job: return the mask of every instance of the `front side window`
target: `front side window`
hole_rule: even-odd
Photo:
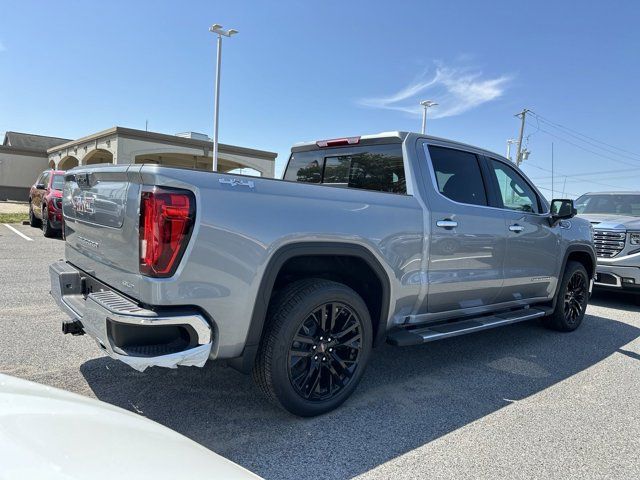
[[[497,182],[499,193],[499,197],[502,202],[504,208],[512,210],[534,213],[540,213],[538,198],[535,192],[520,174],[506,164],[493,159],[489,159],[489,164]]]
[[[64,175],[59,174],[55,174],[54,176],[53,174],[52,185],[52,189],[57,190],[62,190],[64,185]]]
[[[467,204],[487,206],[487,196],[477,156],[471,153],[459,150],[430,145],[427,146],[435,174],[437,186],[441,194],[454,201]]]

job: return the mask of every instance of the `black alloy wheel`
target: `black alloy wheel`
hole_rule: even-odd
[[[300,396],[311,401],[325,401],[337,395],[352,379],[359,364],[362,347],[362,322],[356,313],[347,305],[339,302],[329,302],[318,306],[306,316],[292,342],[288,352],[289,378],[293,387]]]
[[[571,277],[566,287],[564,298],[564,311],[565,319],[568,324],[574,324],[582,318],[586,304],[585,300],[588,295],[587,279],[586,278],[581,271],[576,271]]]

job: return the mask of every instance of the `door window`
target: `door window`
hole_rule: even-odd
[[[40,183],[44,184],[44,185],[45,190],[48,186],[50,175],[49,173],[44,173],[40,182]]]
[[[499,196],[504,208],[512,210],[534,213],[539,213],[540,211],[538,196],[525,179],[517,172],[506,164],[493,159],[489,159],[491,170],[494,174],[498,186]]]
[[[455,149],[439,147],[431,145],[425,145],[430,156],[436,178],[437,187],[441,194],[454,201],[469,204],[487,206],[487,196],[477,156],[471,153]]]

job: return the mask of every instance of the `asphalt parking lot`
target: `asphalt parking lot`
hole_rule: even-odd
[[[94,397],[154,419],[268,479],[370,478],[640,478],[640,309],[628,298],[612,294],[596,294],[581,328],[572,334],[553,333],[532,322],[412,348],[382,347],[376,351],[360,388],[343,407],[327,415],[312,419],[298,419],[267,404],[250,378],[220,364],[211,363],[204,368],[151,369],[142,374],[103,355],[89,337],[64,336],[60,330],[62,315],[49,295],[48,264],[63,257],[64,241],[45,239],[39,231],[23,225],[13,226],[22,236],[0,224],[0,372]]]

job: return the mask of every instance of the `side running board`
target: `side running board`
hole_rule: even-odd
[[[400,346],[407,346],[416,345],[452,337],[476,332],[510,324],[542,317],[551,313],[551,309],[539,308],[526,308],[498,314],[478,317],[471,319],[465,319],[443,323],[431,324],[427,326],[410,329],[404,328],[400,328],[389,333],[387,337],[387,342],[393,345]]]

